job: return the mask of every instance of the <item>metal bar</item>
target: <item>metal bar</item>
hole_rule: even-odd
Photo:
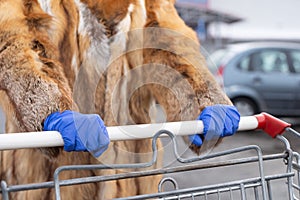
[[[242,183],[240,183],[241,194],[241,198],[242,200],[246,200],[246,196],[244,184]]]
[[[233,200],[233,191],[231,187],[229,189],[230,195],[230,199]]]
[[[226,188],[221,188],[217,190],[211,189],[207,190],[207,191],[191,193],[192,194],[181,194],[180,197],[185,198],[191,197],[191,195],[194,196],[198,196],[209,195],[214,194],[218,192],[221,193],[230,192],[230,199],[233,199],[233,191],[241,190],[240,189],[240,185],[235,185],[237,186],[233,186]],[[261,183],[259,182],[251,184],[247,184],[243,187],[246,189],[253,188],[257,188],[261,186]],[[164,199],[168,200],[173,199],[177,199],[177,196],[176,198],[172,197],[165,197]],[[258,194],[258,189],[257,191],[257,196]],[[260,198],[255,198],[258,199]]]
[[[118,175],[117,177],[110,177],[113,175],[107,176],[93,177],[79,178],[75,179],[61,180],[60,182],[60,186],[65,186],[96,182],[107,181],[118,179],[132,178],[136,177],[156,175],[163,174],[167,174],[179,172],[210,168],[213,167],[229,166],[227,165],[223,165],[224,161],[219,163],[223,163],[222,165],[218,166],[218,163],[209,164],[193,165],[174,167],[156,170],[150,170],[142,172],[133,172],[125,174]],[[54,186],[54,182],[52,181],[48,181],[50,182],[45,182],[19,185],[9,186],[7,190],[9,192],[15,192],[29,190],[48,188],[53,188]],[[279,174],[265,177],[266,180],[280,179],[283,178],[290,177],[294,176],[294,173],[288,173],[286,174]],[[230,165],[233,164],[231,161]],[[240,162],[235,162],[237,164]],[[255,160],[251,160],[251,162],[253,161]],[[99,166],[98,168],[95,169],[99,169]]]
[[[5,186],[5,191],[8,192],[14,192],[30,190],[48,188],[54,188],[54,182],[52,181],[50,182],[44,182],[32,184],[17,185],[13,186],[9,186],[9,187]],[[207,186],[203,187],[199,187],[198,190],[204,191],[213,188],[218,188],[216,187],[223,188],[221,187],[225,188],[228,187],[228,189],[222,189],[222,192],[232,190],[236,190],[240,187],[235,188],[232,186],[237,185],[238,185],[242,182],[247,183],[256,182],[260,182],[260,177],[256,177],[258,178],[246,179],[242,181],[233,182],[223,184]],[[267,176],[265,178],[267,181],[285,178],[294,176],[294,173],[290,173],[286,174],[279,174]],[[63,180],[65,181],[61,181],[60,186],[65,186],[74,185],[74,180]],[[257,186],[261,186],[261,184],[257,184],[253,185],[248,186],[250,187]],[[108,181],[104,178],[100,179],[96,181]],[[197,192],[197,188],[191,188],[191,190]],[[152,194],[155,196],[152,198],[160,196],[157,194]],[[175,194],[178,195],[177,191],[171,191]],[[167,195],[163,194],[165,193],[163,191],[162,195],[166,197]],[[75,184],[79,184],[83,182],[78,182]],[[129,199],[129,197],[125,198],[123,199]],[[146,196],[142,196],[144,197],[139,199],[142,199]],[[81,178],[79,179],[83,179],[85,178]],[[2,194],[3,196],[3,192],[2,190]],[[248,187],[247,185],[246,188]]]
[[[289,142],[286,138],[281,135],[277,135],[277,138],[284,143],[286,148],[286,152],[288,153],[287,161],[286,165],[287,163],[287,173],[292,172],[293,155],[293,151],[292,150]],[[292,187],[293,182],[293,178],[292,177],[288,177],[290,178],[287,178],[288,184],[287,182],[288,187],[288,191],[289,197],[291,200],[293,197],[293,185]]]
[[[172,196],[190,197],[193,193],[194,196],[205,195],[216,193],[217,193],[219,189],[220,191],[224,192],[225,190],[229,191],[231,187],[231,189],[236,190],[240,189],[240,184],[242,184],[246,185],[245,188],[248,188],[246,184],[250,184],[252,186],[250,187],[257,186],[261,186],[261,181],[260,177],[256,177],[258,178],[245,179],[240,181],[235,181],[207,186],[197,187],[192,188],[180,189],[175,191],[171,191],[153,194],[148,194],[129,197],[119,198],[115,199],[118,200],[125,200],[142,199],[159,198],[172,199]],[[280,174],[272,176],[266,176],[265,180],[271,180],[284,178],[292,176],[294,176],[294,172],[289,174]],[[166,198],[169,197],[171,198]]]
[[[299,137],[300,137],[300,133],[291,128],[287,128],[286,131],[288,131],[293,134]]]
[[[254,190],[255,199],[258,200],[259,200],[258,186],[254,186],[253,190]]]
[[[298,153],[294,153],[294,156],[296,159],[298,169],[296,170],[297,172],[297,177],[296,175],[297,181],[297,183],[299,187],[300,181],[300,173],[299,169],[300,163],[300,155]],[[298,194],[300,197],[300,191],[298,188]],[[295,169],[295,167],[293,164],[293,169]]]
[[[270,200],[274,199],[272,197],[272,191],[270,181],[267,181],[268,195]]]
[[[28,184],[24,184],[8,186],[6,189],[6,192],[15,192],[31,190],[41,189],[50,188],[54,188],[54,182],[52,181],[47,182],[36,183]],[[3,195],[3,191],[1,191],[2,193]]]
[[[197,157],[194,159],[188,159],[194,161],[212,158],[216,157],[249,150],[256,150],[258,155],[259,166],[262,183],[263,190],[265,191],[265,187],[263,171],[262,162],[262,155],[261,151],[258,146],[252,145],[248,145],[250,146],[246,146],[230,150],[230,151],[219,152],[219,153],[209,155],[206,157]],[[127,165],[129,164],[121,164],[106,166],[103,165],[93,166],[99,169],[105,169],[110,168],[116,169],[134,167],[134,168],[149,167],[155,162],[156,158],[156,140],[159,136],[163,132],[167,134],[174,140],[174,135],[167,131],[161,131],[160,133],[156,134],[153,140],[152,146],[154,155],[150,163],[133,164]],[[142,176],[147,176],[168,173],[163,169],[156,170],[150,170],[142,172],[139,171],[126,174],[118,174],[105,177],[109,179],[106,180],[112,180],[128,178],[132,178]],[[55,183],[56,187],[55,187],[59,194],[59,185],[61,185],[61,181],[58,181],[58,176],[62,171],[71,170],[92,169],[90,165],[84,165],[80,166],[63,166],[56,169],[54,176]],[[86,179],[82,179],[82,181],[88,181],[84,183],[89,183],[97,181],[98,178],[102,179],[104,177],[93,177]],[[174,151],[176,151],[176,144],[174,147]],[[177,156],[177,160],[182,161]],[[127,176],[131,173],[131,177]],[[177,151],[175,154],[178,155]]]
[[[8,192],[7,187],[7,183],[5,181],[1,181],[1,191],[2,189],[1,193],[2,191],[2,196],[3,200],[9,200]]]
[[[158,188],[158,192],[163,192],[163,185],[167,182],[171,182],[174,188],[172,189],[177,190],[179,189],[177,181],[173,178],[171,177],[165,177],[167,178],[163,178],[159,183]]]
[[[120,164],[110,165],[109,168],[117,169],[120,168],[143,168],[151,166],[156,161],[157,155],[157,147],[156,142],[160,135],[164,134],[168,135],[171,139],[173,143],[173,149],[178,161],[184,163],[192,162],[200,160],[208,159],[220,156],[226,155],[243,151],[252,150],[256,150],[258,156],[259,166],[262,182],[262,187],[265,192],[265,187],[263,171],[262,161],[262,154],[261,150],[258,146],[252,145],[242,147],[229,150],[208,155],[200,157],[189,159],[182,159],[179,155],[177,151],[177,147],[176,143],[175,136],[172,132],[166,130],[162,130],[155,134],[152,141],[152,145],[153,155],[151,163],[128,164]],[[54,175],[55,190],[56,200],[60,200],[60,189],[61,183],[59,180],[59,175],[62,171],[78,169],[78,166],[63,166],[56,169]],[[117,174],[110,176],[111,180],[122,179],[123,174]],[[89,177],[91,178],[85,179],[85,181],[94,182],[96,177]],[[104,169],[109,167],[103,165],[99,165],[98,168]],[[142,172],[136,172],[135,176],[146,176],[145,174],[141,175],[138,174]],[[87,169],[90,165],[81,166]],[[148,171],[141,173],[147,173]],[[129,174],[134,174],[134,172]],[[117,177],[120,176],[121,175],[121,177]]]

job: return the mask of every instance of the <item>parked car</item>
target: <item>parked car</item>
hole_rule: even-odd
[[[279,117],[288,116],[300,116],[300,44],[296,43],[280,42],[250,42],[228,45],[226,48],[218,50],[211,54],[208,59],[208,65],[218,81],[222,86],[229,97],[240,112],[242,116],[251,115],[264,111]]]

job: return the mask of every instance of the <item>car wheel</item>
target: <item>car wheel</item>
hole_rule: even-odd
[[[234,105],[238,110],[241,116],[250,116],[256,114],[257,114],[258,110],[256,104],[251,100],[247,98],[236,98],[232,100],[232,101]]]

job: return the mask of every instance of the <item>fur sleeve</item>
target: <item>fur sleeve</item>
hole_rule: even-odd
[[[230,100],[223,92],[206,66],[206,62],[200,51],[200,45],[194,31],[188,27],[184,23],[177,13],[173,1],[159,0],[154,1],[147,1],[147,11],[148,19],[145,30],[144,64],[148,65],[150,77],[154,82],[161,83],[151,89],[156,93],[156,98],[165,105],[167,114],[174,112],[168,112],[169,107],[176,107],[177,114],[168,115],[168,120],[185,120],[194,119],[200,114],[201,110],[207,106],[215,104],[231,104]]]
[[[43,31],[37,31],[33,27],[43,27],[44,21],[50,20],[48,15],[28,13],[25,7],[16,3],[9,1],[4,1],[0,6],[1,13],[0,14],[0,89],[5,91],[14,108],[18,122],[22,131],[38,131],[42,130],[42,123],[46,116],[55,111],[67,109],[70,109],[72,105],[71,92],[59,62],[57,62],[58,58],[56,49],[50,44],[47,34],[43,34]],[[10,13],[4,13],[7,9]]]
[[[178,15],[174,6],[174,1],[161,0],[149,1],[147,3],[147,22],[144,36],[145,40],[144,61],[145,65],[148,65],[148,75],[154,84],[149,86],[151,91],[157,100],[163,107],[167,115],[167,121],[173,121],[194,120],[206,106],[217,104],[232,104],[227,96],[223,92],[206,66],[206,62],[200,51],[200,45],[194,31],[187,26]]]

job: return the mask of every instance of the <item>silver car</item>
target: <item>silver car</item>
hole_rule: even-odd
[[[224,88],[226,93],[243,116],[255,114],[264,111],[279,117],[286,116],[300,116],[300,44],[283,42],[253,42],[249,43],[243,43],[228,45],[226,48],[215,51],[208,59],[208,65],[218,81]]]

